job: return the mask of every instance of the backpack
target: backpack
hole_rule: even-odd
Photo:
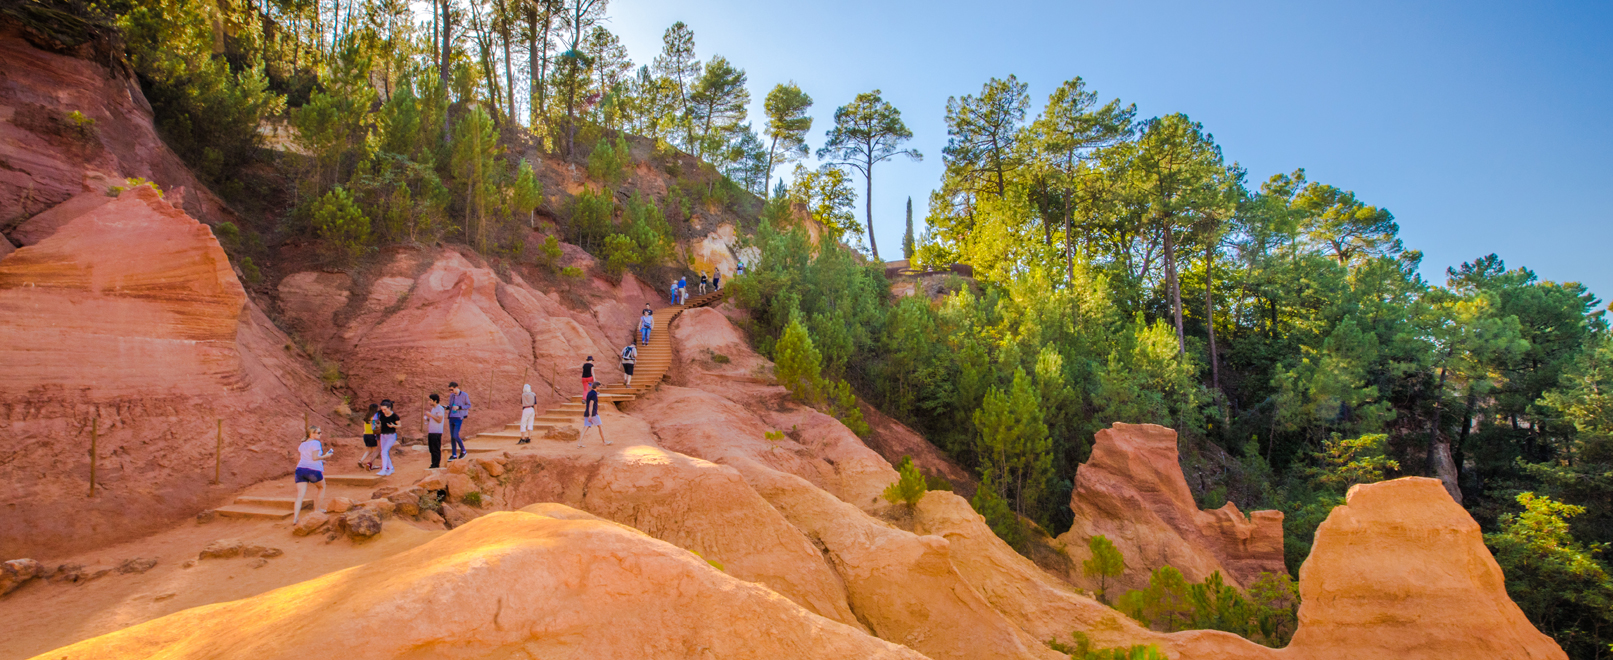
[[[636,360],[636,350],[634,346],[629,345],[623,349],[621,356],[624,361],[629,360]]]

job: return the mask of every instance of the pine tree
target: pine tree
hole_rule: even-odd
[[[542,183],[536,180],[531,164],[526,160],[522,158],[512,189],[512,211],[517,215],[528,215],[529,227],[535,229],[535,209],[543,203],[543,188]]]
[[[899,147],[912,138],[912,133],[902,121],[900,111],[882,98],[880,90],[876,89],[870,92],[859,94],[851,103],[836,110],[834,127],[828,133],[825,146],[817,151],[819,159],[828,157],[836,163],[855,169],[865,177],[865,192],[864,197],[869,245],[875,261],[879,259],[872,221],[872,175],[874,165],[898,156],[906,156],[914,161],[922,161],[922,153],[915,149]]]
[[[904,456],[898,467],[899,479],[887,487],[883,493],[883,498],[892,503],[904,503],[911,508],[921,499],[927,491],[927,484],[924,476],[912,462],[910,457]]]
[[[766,169],[763,186],[764,196],[774,168],[805,157],[810,154],[804,137],[811,128],[813,119],[808,112],[813,103],[811,97],[804,93],[793,80],[786,84],[779,84],[767,94],[764,104],[764,109],[767,119],[765,135],[769,140]]]
[[[993,477],[1000,497],[1007,500],[1011,494],[1016,513],[1023,516],[1028,509],[1035,514],[1037,502],[1052,471],[1052,447],[1041,409],[1037,390],[1023,368],[1017,368],[1009,392],[1005,394],[994,386],[987,392],[982,407],[974,414],[974,422],[979,432],[977,447],[984,473]]]
[[[906,203],[906,220],[905,231],[902,245],[903,257],[907,260],[912,260],[914,253],[914,240],[913,219],[912,202],[911,197],[908,197]]]
[[[1088,545],[1093,557],[1082,562],[1082,571],[1085,576],[1098,578],[1100,582],[1099,600],[1107,603],[1107,579],[1119,577],[1124,571],[1125,567],[1123,555],[1105,535],[1095,535],[1089,539]]]

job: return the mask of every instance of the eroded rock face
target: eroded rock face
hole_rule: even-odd
[[[160,654],[173,658],[329,656],[354,659],[423,656],[438,658],[540,657],[577,659],[651,657],[923,659],[918,653],[813,614],[761,586],[730,577],[686,551],[615,524],[575,514],[561,518],[521,511],[486,515],[411,551],[248,599],[185,611],[56,651],[72,657],[142,657]]]
[[[1457,658],[1566,659],[1558,645],[1534,628],[1506,594],[1503,574],[1484,543],[1478,523],[1448,496],[1439,480],[1415,477],[1352,487],[1346,505],[1335,508],[1318,530],[1312,553],[1301,569],[1299,627],[1291,645],[1311,657],[1344,659],[1391,658],[1420,659]]]
[[[306,401],[313,421],[337,427],[324,417],[336,404],[303,360],[287,350],[288,339],[249,301],[211,231],[144,186],[61,223],[53,233],[0,259],[0,418],[8,428],[0,447],[7,456],[0,466],[0,554],[46,554],[118,541],[208,508],[220,419],[225,420],[222,481],[227,490],[291,471]],[[91,431],[95,432],[97,495],[88,498]]]
[[[1219,570],[1230,583],[1244,587],[1257,580],[1261,572],[1284,572],[1281,512],[1260,511],[1247,518],[1231,503],[1215,511],[1199,511],[1178,463],[1176,432],[1163,426],[1116,423],[1112,428],[1098,431],[1090,459],[1078,469],[1071,498],[1074,525],[1058,539],[1070,548],[1073,555],[1086,559],[1088,538],[1104,534],[1124,555],[1128,569],[1118,582],[1122,589],[1145,587],[1151,570],[1167,565],[1178,568],[1189,581],[1200,581]]]

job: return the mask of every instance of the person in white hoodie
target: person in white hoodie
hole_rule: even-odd
[[[537,398],[530,384],[524,384],[520,402],[522,407],[519,427],[521,436],[517,444],[530,444],[530,433],[534,426],[535,414],[535,406],[537,402]]]

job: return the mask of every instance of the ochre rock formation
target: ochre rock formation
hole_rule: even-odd
[[[322,416],[336,405],[283,336],[247,298],[210,230],[174,207],[148,187],[140,187],[65,221],[51,234],[0,259],[0,411],[6,426],[0,472],[0,557],[56,552],[109,543],[164,526],[177,517],[192,515],[235,488],[291,471],[306,401],[315,420],[337,428]],[[97,434],[97,495],[89,498],[89,454],[92,425]],[[219,420],[224,420],[222,485],[212,487]]]
[[[152,111],[132,73],[121,68],[115,72],[89,60],[40,50],[0,24],[0,110],[0,231],[10,231],[17,224],[85,192],[103,194],[110,185],[122,185],[124,177],[141,177],[155,182],[169,193],[169,202],[210,223],[230,219],[233,215],[211,194],[158,136],[152,123]],[[80,129],[67,115],[75,111],[95,122]]]
[[[1401,659],[1486,658],[1534,659],[1567,658],[1558,645],[1535,629],[1506,594],[1503,573],[1484,544],[1478,523],[1443,490],[1440,480],[1415,477],[1352,487],[1346,505],[1335,508],[1317,531],[1312,553],[1301,568],[1299,628],[1290,647],[1309,657],[1338,659],[1397,658]]]
[[[1090,459],[1078,469],[1070,504],[1075,519],[1072,528],[1057,539],[1071,548],[1072,554],[1085,558],[1088,538],[1104,534],[1124,555],[1128,569],[1118,581],[1121,588],[1145,587],[1151,570],[1167,565],[1178,568],[1189,581],[1200,581],[1217,570],[1231,583],[1242,587],[1253,583],[1262,572],[1284,572],[1281,512],[1260,510],[1247,518],[1231,503],[1215,511],[1199,510],[1178,463],[1176,431],[1161,426],[1117,423],[1097,433]]]
[[[920,654],[811,613],[762,586],[728,576],[691,553],[616,524],[574,515],[559,517],[523,512],[503,512],[486,515],[419,547],[395,556],[239,601],[191,609],[58,650],[40,657],[294,658],[334,657],[352,660],[410,657],[455,658],[535,657],[565,659],[686,657],[751,658],[865,658],[922,660]]]

